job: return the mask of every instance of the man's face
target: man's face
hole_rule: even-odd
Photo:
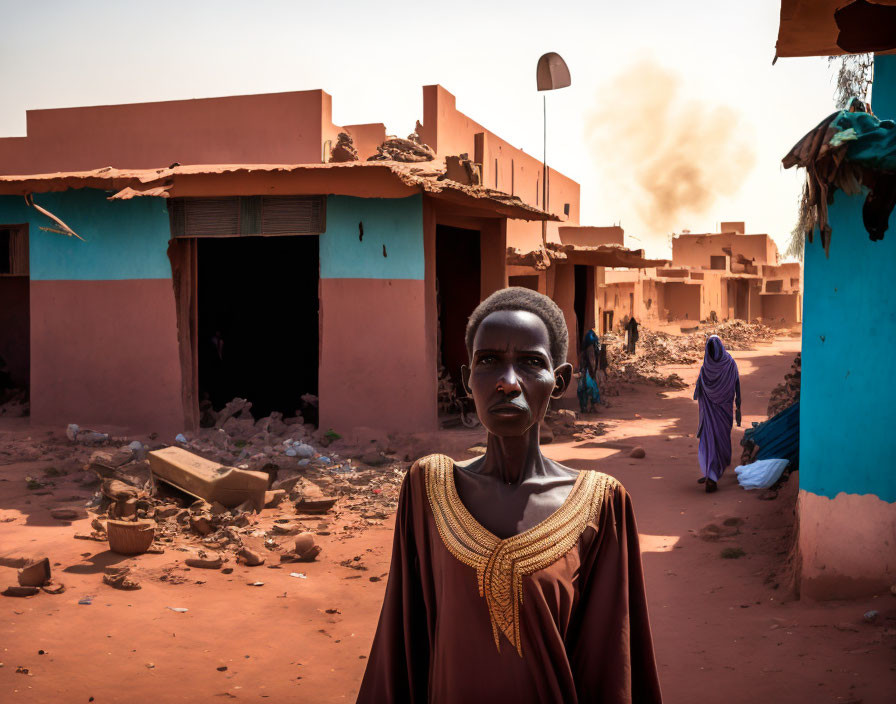
[[[568,381],[564,382],[561,372],[559,382],[552,365],[550,350],[550,337],[544,322],[535,314],[524,311],[500,311],[488,315],[481,323],[474,338],[472,359],[468,377],[468,387],[473,397],[479,418],[488,431],[497,436],[516,436],[524,434],[543,417],[553,392],[562,393]]]

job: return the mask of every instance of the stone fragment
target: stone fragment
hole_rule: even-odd
[[[265,508],[272,508],[277,506],[286,498],[287,492],[284,488],[265,492]]]
[[[37,587],[33,586],[8,586],[2,593],[3,596],[14,597],[26,597],[35,595],[41,590]]]
[[[122,590],[134,590],[141,589],[141,585],[134,579],[130,575],[130,566],[111,566],[104,569],[103,582],[111,587]]]
[[[58,520],[69,521],[77,520],[82,518],[86,518],[88,514],[85,510],[73,508],[52,508],[50,512],[51,517]]]
[[[156,519],[163,520],[175,516],[179,513],[180,509],[176,504],[164,504],[155,508],[154,516]]]
[[[40,587],[48,583],[51,578],[51,570],[49,560],[47,557],[36,561],[29,565],[18,570],[17,578],[19,585],[30,587]]]
[[[238,558],[245,564],[248,566],[259,566],[264,564],[266,559],[264,555],[260,551],[249,548],[250,547],[243,546],[237,553]]]
[[[302,499],[296,503],[295,507],[297,513],[312,514],[322,514],[327,512],[333,507],[336,502],[337,498],[326,498],[315,500]]]
[[[299,561],[314,561],[321,552],[321,547],[315,543],[314,536],[311,532],[304,532],[296,536],[295,541],[295,554]]]
[[[201,550],[195,555],[184,560],[187,566],[205,569],[220,569],[223,565],[224,561],[223,556],[217,553],[209,553]]]
[[[191,528],[202,536],[208,535],[214,531],[210,516],[201,514],[197,516],[191,516],[189,520]]]
[[[633,448],[629,454],[629,457],[639,459],[646,457],[646,450],[642,447],[638,446]]]

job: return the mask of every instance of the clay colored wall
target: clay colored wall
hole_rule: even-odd
[[[672,241],[672,257],[674,266],[685,266],[711,269],[711,256],[725,256],[724,248],[729,248],[734,255],[741,254],[749,259],[753,259],[755,264],[769,264],[776,265],[778,261],[778,250],[773,240],[766,234],[747,234],[705,234],[697,235],[685,234],[674,237]]]
[[[367,426],[389,431],[411,432],[435,429],[437,420],[435,370],[427,359],[425,293],[424,280],[379,279],[342,279],[321,279],[321,360],[319,386],[321,427],[343,433],[357,426]]]
[[[431,317],[427,314],[426,268],[423,197],[418,195],[402,199],[372,199],[332,196],[327,199],[327,227],[320,239],[321,273],[321,332],[319,388],[321,426],[343,433],[356,426],[371,426],[385,430],[411,432],[435,429],[437,421],[436,376],[433,347],[428,340]],[[360,237],[358,222],[363,223],[364,237]]]
[[[599,227],[591,226],[571,226],[561,225],[558,229],[559,238],[562,243],[587,246],[593,246],[613,244],[624,245],[624,230],[618,226]]]
[[[5,361],[15,386],[22,387],[29,385],[30,371],[30,357],[29,353],[30,327],[29,280],[27,276],[0,276],[0,355]]]
[[[514,147],[456,109],[456,97],[439,85],[430,85],[423,88],[423,121],[419,134],[423,142],[432,146],[441,157],[466,153],[473,159],[482,163],[484,185],[516,195],[529,205],[542,207],[542,161]],[[550,168],[549,179],[550,192],[548,201],[551,211],[562,218],[566,224],[577,224],[579,219],[580,188],[577,182]],[[541,222],[525,223],[511,221],[508,227],[507,241],[509,245],[528,252],[541,244]],[[548,241],[559,242],[558,223],[547,223]],[[569,203],[569,215],[564,215],[564,206]]]
[[[27,138],[0,138],[0,174],[44,173],[71,170],[88,170],[112,165],[118,168],[145,168],[164,167],[176,162],[183,164],[266,163],[321,163],[323,139],[334,139],[338,129],[331,123],[331,97],[321,90],[134,104],[27,111]]]
[[[676,282],[669,282],[664,285],[664,296],[665,308],[669,310],[669,315],[672,320],[678,320],[699,321],[701,309],[701,286],[697,284],[688,284]]]
[[[0,223],[29,223],[30,307],[31,417],[38,423],[106,424],[171,434],[183,427],[174,297],[166,251],[169,230],[167,210],[162,200],[149,198],[126,201],[108,201],[104,192],[93,190],[74,190],[37,196],[36,201],[61,218],[87,241],[82,241],[38,229],[53,223],[26,204],[21,197],[0,196]]]
[[[791,293],[769,294],[761,295],[761,307],[760,314],[765,324],[770,325],[781,323],[788,325],[799,322],[799,293]]]
[[[896,451],[896,436],[892,431],[892,391],[896,384],[891,352],[896,344],[896,305],[892,285],[892,264],[896,259],[896,237],[871,242],[862,222],[863,195],[849,197],[838,191],[828,212],[833,234],[827,258],[818,238],[805,246],[804,277],[800,460],[800,542],[803,593],[822,598],[839,598],[886,589],[896,580],[893,527],[896,522],[896,473],[890,470]],[[857,355],[855,330],[866,330],[867,342]],[[890,215],[890,232],[896,225],[896,215]]]
[[[343,129],[352,136],[353,143],[358,153],[359,160],[365,161],[371,156],[377,153],[377,148],[385,141],[386,133],[385,125],[381,123],[371,123],[373,124],[347,125]]]
[[[170,279],[143,279],[139,280],[73,281],[36,281],[31,285],[31,417],[35,422],[49,424],[112,425],[159,433],[167,442],[184,427],[180,390],[181,378],[177,344],[174,295]]]

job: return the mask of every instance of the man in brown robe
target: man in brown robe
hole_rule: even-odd
[[[565,361],[565,345],[553,345],[563,320],[559,310],[543,315],[544,303],[509,288],[492,296],[504,306],[491,315],[473,313],[468,333],[473,379],[468,379],[480,417],[489,431],[487,455],[459,465],[444,455],[431,455],[416,462],[406,477],[399,500],[391,568],[381,616],[357,702],[367,704],[391,702],[555,704],[660,704],[661,698],[649,626],[637,531],[630,499],[618,481],[598,471],[574,471],[545,459],[538,450],[538,425],[549,400],[558,358]],[[496,482],[491,482],[490,464],[514,465]],[[483,346],[499,350],[483,361],[481,372],[475,367]],[[571,368],[557,375],[556,393],[563,393]],[[484,396],[494,377],[500,404]],[[533,361],[539,354],[556,358],[539,370]],[[563,499],[552,503],[543,499],[562,487]],[[489,505],[482,496],[502,496]],[[502,521],[507,513],[524,518]],[[522,296],[525,314],[516,313]],[[525,455],[514,455],[515,442]]]

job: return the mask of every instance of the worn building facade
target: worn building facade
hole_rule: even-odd
[[[556,220],[577,221],[579,184],[552,171],[552,213],[542,210],[539,161],[514,148],[455,109],[453,96],[439,86],[426,86],[417,139],[437,151],[434,158],[416,164],[369,160],[386,138],[384,125],[335,126],[331,118],[331,98],[322,91],[28,112],[28,136],[0,139],[0,232],[9,252],[25,251],[0,276],[5,327],[0,350],[20,382],[30,387],[33,422],[120,425],[167,433],[197,426],[202,398],[252,394],[258,410],[291,412],[305,395],[318,396],[320,425],[344,430],[361,425],[409,432],[438,427],[437,381],[440,365],[459,373],[465,319],[482,298],[507,284],[507,241],[534,242],[557,237]],[[479,183],[461,184],[442,178],[445,156],[462,154],[474,161]],[[346,163],[329,162],[340,132],[351,134],[359,160]]]

